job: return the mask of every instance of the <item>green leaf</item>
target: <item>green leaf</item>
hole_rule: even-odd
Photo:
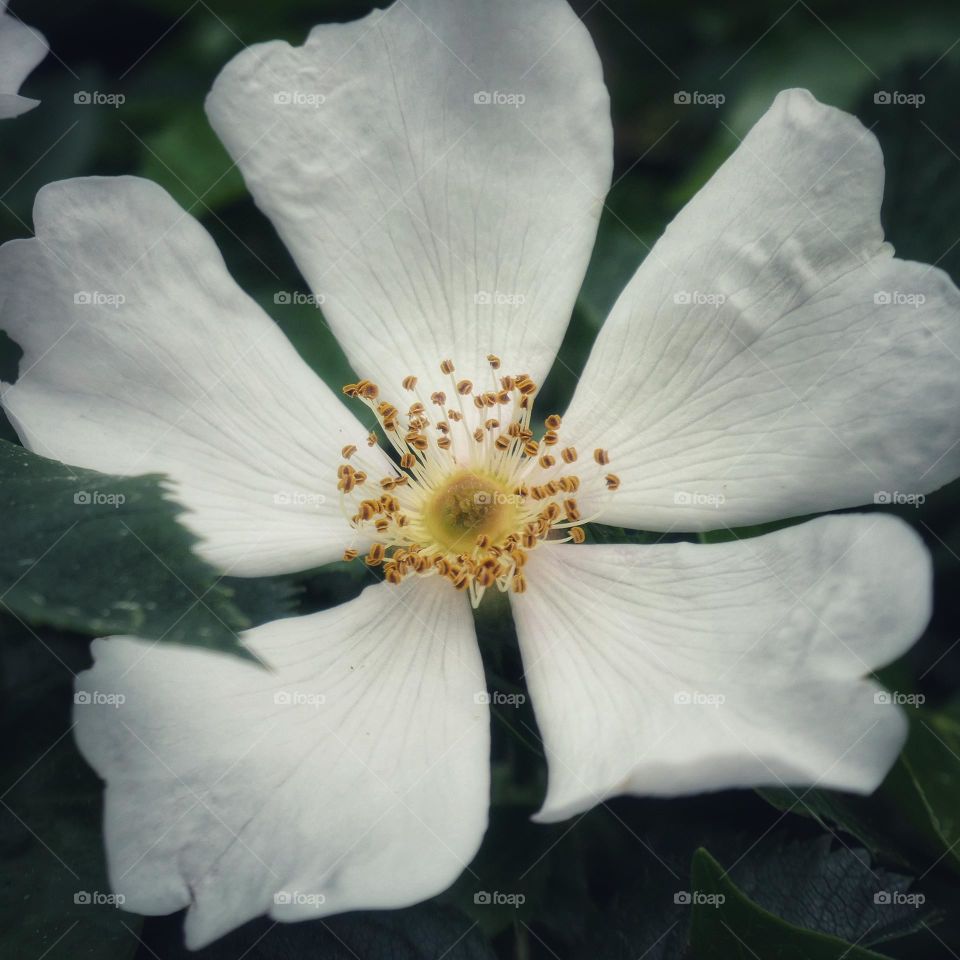
[[[735,885],[718,862],[701,847],[694,855],[692,877],[694,902],[692,912],[690,941],[698,960],[730,960],[738,958],[762,957],[767,960],[881,960],[882,955],[833,935],[785,921],[751,899]],[[856,910],[866,919],[872,901],[856,904],[849,901],[851,890],[845,886],[841,874],[834,878],[836,887],[817,903],[815,899],[801,909],[807,920],[817,920],[824,925],[831,925],[849,909]],[[804,876],[800,874],[793,891],[802,891]],[[885,909],[881,903],[874,909]]]
[[[698,537],[701,543],[718,543],[748,539],[800,524],[812,519],[813,515],[808,515],[741,527],[729,528],[725,527],[700,533]]]
[[[303,586],[287,576],[257,578],[224,577],[219,580],[219,584],[231,598],[232,602],[239,610],[242,616],[254,626],[291,616],[295,613],[304,590]]]
[[[0,557],[0,607],[24,621],[95,635],[126,634],[229,652],[252,660],[252,656],[237,642],[236,633],[250,624],[230,599],[231,592],[219,584],[217,572],[191,551],[196,538],[176,521],[183,508],[167,498],[161,476],[114,477],[44,459],[17,445],[0,440],[0,514],[4,519],[4,548]]]
[[[820,836],[812,840],[784,842],[772,837],[765,840],[746,856],[738,858],[729,875],[742,894],[785,922],[867,946],[916,932],[930,916],[924,895],[910,893],[912,878],[874,865],[866,850],[843,845],[834,847],[831,836]]]
[[[911,727],[908,741],[898,763],[885,783],[883,791],[897,807],[899,813],[917,832],[927,851],[937,858],[935,862],[960,873],[960,704],[954,704],[941,712],[910,710]]]
[[[893,820],[878,797],[864,797],[852,794],[816,789],[765,788],[757,790],[758,794],[777,809],[812,819],[827,831],[840,830],[854,837],[875,856],[903,867],[910,866],[914,861],[901,839],[893,829]]]
[[[649,545],[662,542],[672,542],[680,538],[675,535],[636,530],[597,523],[590,523],[586,527],[589,542],[601,544],[627,544]]]
[[[158,132],[147,137],[143,144],[144,157],[141,175],[161,185],[184,207],[201,218],[206,210],[218,210],[246,195],[242,177],[207,121],[200,99],[195,104],[181,110]]]

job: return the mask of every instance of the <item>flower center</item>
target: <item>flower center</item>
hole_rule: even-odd
[[[485,537],[492,542],[502,541],[516,526],[516,496],[495,478],[480,476],[473,472],[465,471],[454,475],[440,487],[426,505],[424,517],[425,525],[438,544],[453,553],[460,553],[479,537]]]
[[[492,390],[477,391],[469,380],[456,380],[452,361],[442,361],[440,371],[450,379],[452,404],[443,390],[433,391],[428,400],[418,392],[416,377],[405,377],[401,386],[416,397],[404,416],[394,404],[381,400],[378,386],[366,380],[344,386],[344,393],[370,406],[397,455],[398,467],[378,480],[355,444],[342,449],[345,462],[338,468],[338,488],[343,508],[355,530],[373,540],[364,561],[371,567],[383,567],[385,580],[396,584],[409,575],[442,575],[460,590],[468,590],[475,607],[488,587],[522,592],[527,588],[523,571],[529,551],[548,543],[585,541],[584,521],[576,499],[582,485],[614,492],[621,483],[615,474],[601,472],[610,459],[605,450],[597,449],[583,466],[574,447],[560,445],[560,416],[547,416],[540,441],[529,427],[536,385],[528,375],[497,376],[501,360],[491,355]],[[344,559],[352,560],[360,554],[353,546],[345,551]],[[372,433],[366,442],[373,447],[378,438]]]

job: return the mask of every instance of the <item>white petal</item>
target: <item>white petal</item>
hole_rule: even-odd
[[[355,600],[319,614],[274,622],[250,631],[245,640],[272,670],[207,652],[120,638],[95,641],[96,666],[78,677],[76,707],[77,739],[84,756],[106,781],[105,835],[111,883],[131,911],[155,916],[190,905],[186,923],[187,944],[196,949],[262,912],[287,922],[357,909],[402,907],[445,890],[471,860],[486,827],[489,785],[489,719],[476,693],[484,690],[483,672],[466,599],[438,579],[371,587]]]
[[[585,448],[607,447],[623,484],[603,520],[648,529],[697,530],[752,523],[872,502],[879,492],[914,494],[934,490],[960,474],[960,293],[942,270],[896,259],[883,240],[879,214],[883,183],[882,157],[876,140],[855,118],[816,102],[805,90],[782,93],[728,161],[671,224],[621,296],[598,339],[565,420],[564,432]]]
[[[898,707],[874,702],[879,686],[860,678],[903,653],[921,633],[931,613],[931,560],[917,535],[900,520],[879,514],[822,518],[755,539],[718,544],[559,546],[530,555],[527,593],[512,598],[528,684],[548,757],[549,791],[539,819],[560,820],[617,794],[672,795],[735,787],[812,785],[861,792],[873,791],[891,766],[905,738],[906,723]]]
[[[255,45],[240,53],[220,74],[206,103],[210,121],[239,166],[259,206],[273,222],[314,292],[325,297],[324,312],[357,372],[392,387],[406,374],[437,376],[438,362],[451,357],[460,376],[487,381],[486,354],[500,354],[508,371],[543,376],[554,359],[588,261],[612,166],[612,137],[607,93],[593,42],[565,0],[401,0],[354,23],[318,26],[301,48],[278,42]]]
[[[14,118],[38,106],[38,100],[20,96],[18,90],[31,72],[45,57],[49,48],[46,40],[40,32],[5,12],[7,4],[3,1],[0,5],[0,119]]]
[[[271,574],[308,568],[338,558],[352,535],[335,492],[340,448],[365,437],[367,432],[305,364],[269,317],[236,286],[210,236],[157,185],[135,178],[94,178],[49,184],[38,194],[34,214],[36,239],[11,241],[0,249],[0,324],[25,351],[17,384],[4,390],[1,400],[25,445],[43,455],[79,466],[122,475],[162,472],[172,477],[174,495],[190,510],[184,521],[202,538],[200,553],[229,572],[240,575]]]

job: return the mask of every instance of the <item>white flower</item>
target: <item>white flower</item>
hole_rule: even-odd
[[[960,473],[957,290],[941,270],[895,259],[880,230],[883,167],[876,140],[855,119],[798,90],[782,93],[732,156],[670,226],[622,294],[600,334],[557,435],[527,450],[527,401],[554,360],[584,273],[611,173],[612,135],[600,64],[587,32],[562,0],[408,0],[353,24],[318,27],[300,49],[277,41],[247,49],[224,69],[208,99],[208,116],[298,264],[359,377],[348,392],[387,422],[410,469],[399,475],[349,409],[307,367],[261,309],[234,284],[208,235],[157,186],[131,177],[52,183],[36,199],[35,239],[8,243],[0,255],[2,323],[25,351],[19,380],[2,399],[26,446],[66,462],[112,473],[166,472],[207,557],[227,572],[252,576],[304,570],[361,550],[388,580],[335,609],[251,629],[244,640],[271,668],[125,637],[99,640],[81,689],[123,694],[123,704],[75,706],[80,749],[106,781],[106,842],[112,882],[130,910],[155,915],[188,906],[187,943],[197,948],[263,911],[282,921],[413,903],[446,888],[475,853],[487,824],[488,707],[467,595],[495,585],[508,590],[551,776],[540,820],[567,818],[614,794],[668,795],[739,786],[812,784],[868,793],[879,783],[902,745],[906,721],[865,676],[905,652],[929,619],[931,581],[928,555],[908,525],[876,513],[827,517],[744,542],[620,547],[559,542],[590,516],[637,529],[695,531],[757,523],[873,502],[878,491],[929,493]]]
[[[39,101],[19,95],[19,89],[27,77],[46,55],[49,49],[45,38],[35,29],[26,25],[22,21],[6,12],[7,0],[0,0],[0,119],[17,117],[38,105]]]

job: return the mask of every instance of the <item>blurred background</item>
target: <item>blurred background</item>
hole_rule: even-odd
[[[953,484],[916,507],[893,508],[923,536],[936,561],[936,613],[925,635],[905,659],[881,674],[890,688],[922,695],[906,754],[876,796],[866,800],[820,791],[739,791],[675,801],[616,800],[568,823],[540,827],[528,821],[543,795],[545,766],[530,705],[494,707],[494,805],[490,832],[473,869],[449,893],[412,910],[354,915],[291,927],[258,920],[201,953],[200,957],[461,958],[782,958],[960,957],[960,613],[960,486]],[[822,2],[750,0],[723,8],[704,1],[572,0],[599,48],[614,111],[616,168],[595,254],[558,364],[546,386],[546,407],[563,409],[593,338],[616,295],[669,221],[720,164],[781,89],[798,86],[858,116],[879,138],[886,162],[885,229],[900,256],[939,265],[960,281],[960,5],[944,2]],[[43,103],[31,113],[0,125],[0,240],[30,235],[33,196],[48,181],[90,174],[138,174],[159,182],[212,233],[239,284],[259,300],[310,364],[335,388],[353,378],[341,351],[311,305],[276,302],[279,291],[308,291],[281,243],[247,196],[241,177],[206,122],[202,102],[220,68],[244,46],[278,37],[299,44],[316,22],[356,19],[373,4],[319,0],[93,0],[14,2],[9,9],[48,38],[52,51],[22,89]],[[72,673],[88,663],[87,636],[6,615],[0,607],[4,737],[0,797],[0,955],[13,957],[182,958],[181,917],[147,919],[75,900],[76,891],[105,890],[98,781],[77,756],[69,734]],[[231,584],[251,622],[320,608],[354,595],[365,585],[363,569],[335,566],[300,578],[259,584]],[[492,689],[523,692],[513,637],[487,612],[481,635]],[[15,380],[19,350],[0,333],[0,379]],[[684,903],[681,894],[695,887],[725,893],[723,908]],[[876,903],[877,890],[922,893],[923,903]],[[476,902],[483,890],[516,895],[508,905]],[[608,528],[595,536],[616,540],[628,535]],[[5,420],[0,436],[17,441]]]

